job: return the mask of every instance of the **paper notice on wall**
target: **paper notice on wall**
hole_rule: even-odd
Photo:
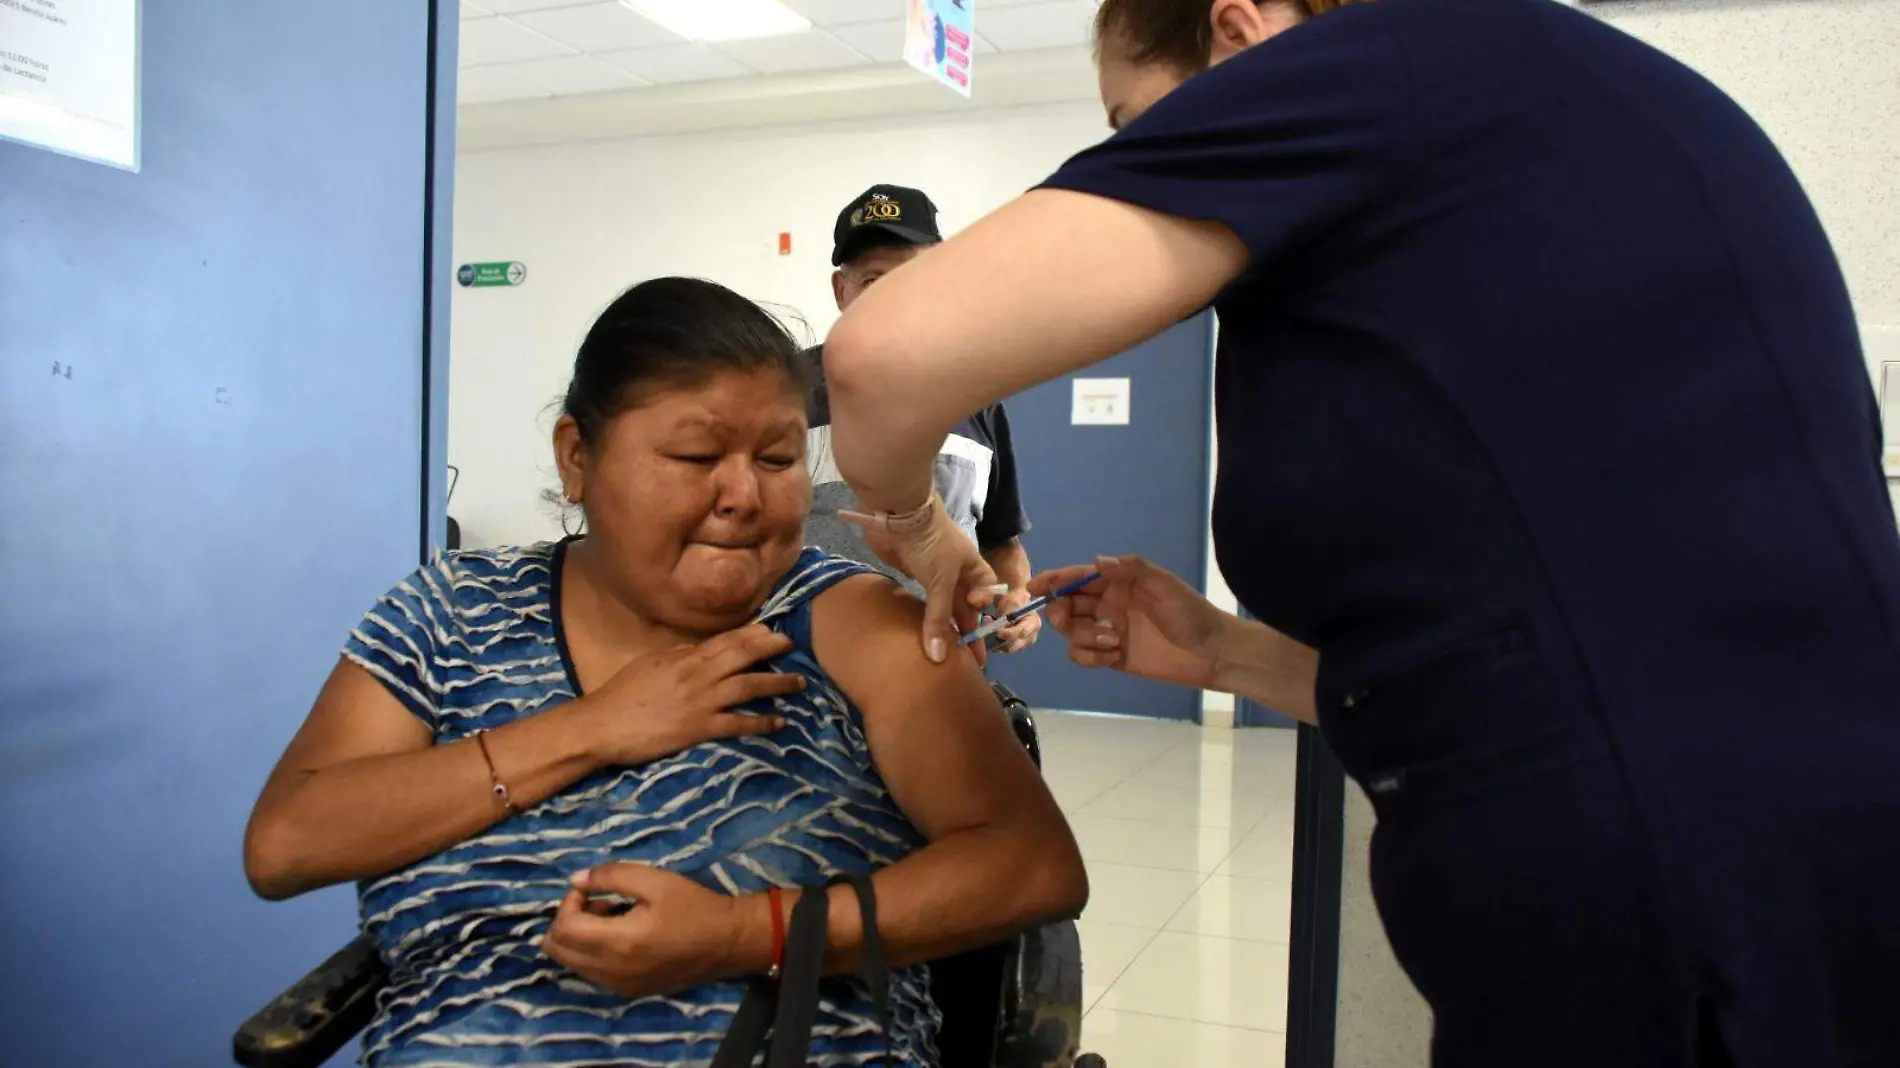
[[[1889,480],[1900,480],[1900,329],[1871,327],[1863,330],[1862,339],[1864,351],[1879,403],[1885,432],[1884,450],[1885,472]]]
[[[1130,379],[1125,378],[1078,378],[1073,380],[1072,393],[1072,425],[1083,426],[1129,425],[1130,421]]]
[[[1882,366],[1878,381],[1885,432],[1885,470],[1889,479],[1900,479],[1900,361],[1887,361]]]
[[[907,63],[967,97],[971,91],[973,40],[973,7],[977,0],[907,0],[907,19],[904,57]]]
[[[138,0],[0,0],[0,137],[132,170],[138,170]]]

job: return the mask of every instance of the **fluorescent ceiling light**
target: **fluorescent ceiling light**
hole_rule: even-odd
[[[695,41],[722,41],[790,34],[810,30],[812,23],[777,0],[621,0],[622,4],[674,33]]]

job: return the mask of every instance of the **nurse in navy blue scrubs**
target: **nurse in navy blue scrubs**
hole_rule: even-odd
[[[930,497],[931,455],[954,420],[1017,391],[1082,369],[1211,304],[1219,311],[1217,545],[1224,575],[1261,625],[1220,614],[1181,581],[1130,557],[1106,563],[1107,578],[1051,614],[1080,662],[1244,694],[1315,721],[1379,811],[1372,878],[1395,951],[1436,1012],[1435,1062],[1450,1068],[1865,1068],[1900,1065],[1900,541],[1879,468],[1877,417],[1843,277],[1814,211],[1781,155],[1741,109],[1687,67],[1552,0],[1105,0],[1099,28],[1103,96],[1117,134],[987,220],[887,278],[845,316],[828,343],[836,458],[887,544],[933,595],[927,644],[943,652],[969,591],[991,579]],[[1133,433],[1199,433],[1144,424],[1137,382]]]

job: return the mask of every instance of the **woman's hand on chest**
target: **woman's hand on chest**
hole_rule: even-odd
[[[569,706],[588,732],[594,759],[602,766],[640,765],[712,740],[770,733],[784,726],[780,718],[733,711],[753,701],[802,692],[807,682],[801,674],[748,670],[792,650],[791,639],[755,623],[697,643],[636,658],[595,691]]]

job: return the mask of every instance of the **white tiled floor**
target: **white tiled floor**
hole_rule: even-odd
[[[1111,1068],[1280,1068],[1284,1066],[1295,758],[1292,731],[1205,731],[1192,725],[1039,712],[1046,779],[1072,822],[1090,872],[1094,896],[1081,924],[1086,1009],[1081,1048],[1104,1055]]]

